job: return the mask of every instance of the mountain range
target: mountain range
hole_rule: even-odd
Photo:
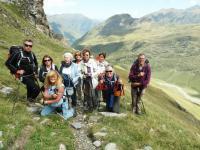
[[[200,7],[199,5],[195,5],[195,6],[185,9],[162,9],[159,11],[152,13],[141,18],[141,20],[147,20],[158,23],[162,23],[167,24],[165,23],[176,24],[193,24],[200,23]]]
[[[150,60],[153,70],[154,77],[182,86],[184,88],[191,88],[196,91],[200,92],[200,82],[200,68],[198,67],[200,63],[198,60],[200,56],[200,6],[196,6],[183,10],[169,9],[163,9],[140,18],[133,18],[128,14],[124,14],[114,15],[87,33],[81,38],[76,41],[73,45],[74,48],[81,49],[84,47],[89,47],[96,53],[103,51],[107,53],[109,61],[114,63],[118,62],[122,66],[128,69],[138,54],[144,52]],[[200,94],[196,94],[196,96],[200,96]]]
[[[60,15],[55,15],[47,16],[50,26],[52,29],[54,33],[61,34],[68,40],[68,42],[72,44],[75,41],[89,31],[100,22],[96,20],[90,19],[80,14],[58,14]]]

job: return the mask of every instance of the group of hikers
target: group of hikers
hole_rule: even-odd
[[[42,117],[56,111],[58,112],[66,119],[75,115],[77,104],[83,103],[84,109],[91,112],[99,108],[101,100],[106,103],[106,110],[110,112],[120,113],[120,96],[124,96],[124,90],[122,81],[119,76],[115,73],[113,68],[106,60],[106,53],[99,53],[96,60],[92,58],[90,49],[85,48],[81,51],[77,51],[73,54],[69,52],[64,53],[59,69],[54,63],[52,57],[48,55],[44,55],[41,66],[39,68],[36,56],[32,51],[33,43],[32,39],[25,39],[22,47],[11,46],[10,51],[10,56],[5,63],[9,70],[13,74],[26,86],[27,92],[27,100],[28,104],[34,103],[41,91],[42,95],[42,100],[40,101],[44,106],[41,112]],[[150,81],[151,73],[151,69],[149,63],[144,54],[139,54],[138,57],[131,67],[128,79],[131,83],[132,109],[133,113],[141,114],[141,97]],[[41,88],[38,83],[37,78],[43,84]]]

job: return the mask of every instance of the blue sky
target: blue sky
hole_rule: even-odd
[[[133,17],[140,17],[155,11],[165,8],[165,9],[169,8],[173,8],[182,9],[190,7],[194,5],[200,5],[200,0],[44,0],[44,9],[46,13],[46,14],[51,15],[55,14],[72,13],[79,13],[84,15],[90,18],[95,19],[103,20],[106,19],[111,16],[116,14],[127,13],[131,15]]]

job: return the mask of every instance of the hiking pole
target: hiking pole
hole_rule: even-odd
[[[146,111],[144,105],[144,104],[141,98],[140,97],[140,101],[141,101],[144,112],[146,115]]]
[[[125,99],[125,96],[123,96],[123,99],[125,103],[125,111],[127,111],[127,103]]]
[[[35,78],[36,83],[38,86],[40,90],[40,93],[43,95],[40,85],[35,75],[36,74],[33,74],[34,80]]]
[[[15,96],[13,96],[14,104],[13,102],[12,112],[11,112],[13,116],[14,112],[14,109],[17,102],[18,97],[19,99],[19,94],[18,96],[19,92],[20,82],[18,80],[17,85],[16,93],[12,93],[17,95]]]
[[[142,97],[142,90],[138,88],[137,89],[137,94],[142,105],[144,113],[146,114],[146,112],[143,101],[141,97]]]

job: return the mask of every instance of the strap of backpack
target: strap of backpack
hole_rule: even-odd
[[[124,84],[122,84],[121,95],[125,95],[124,86]]]
[[[24,57],[23,50],[20,50],[20,58],[17,64],[19,68],[20,62],[21,64],[21,59]],[[31,51],[31,55],[33,62],[34,68],[35,66],[35,64],[34,59],[35,61],[33,53]],[[30,59],[29,61],[31,62]]]
[[[20,58],[17,64],[18,66],[18,68],[21,62],[21,60],[24,56],[22,50],[20,50]]]
[[[55,70],[55,64],[52,64],[52,70]]]

